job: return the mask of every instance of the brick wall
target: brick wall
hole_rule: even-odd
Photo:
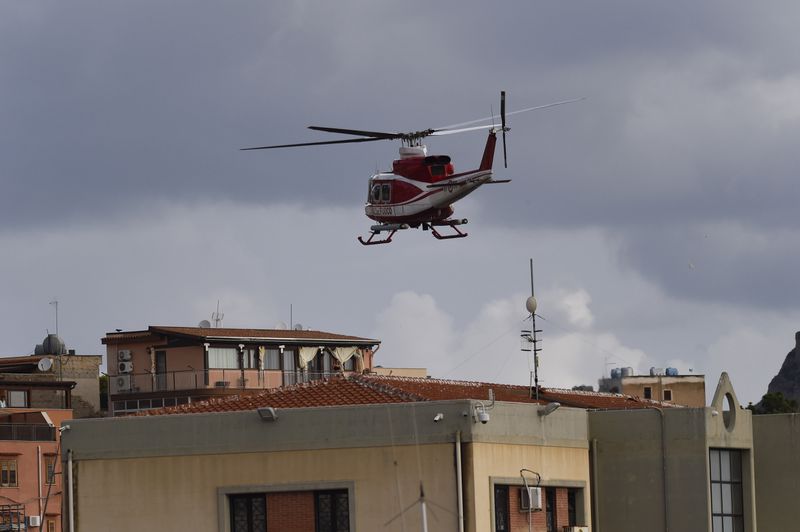
[[[556,488],[556,503],[555,514],[556,530],[561,531],[565,527],[570,525],[569,521],[568,504],[568,492],[567,488]]]
[[[267,532],[306,532],[315,530],[314,494],[310,491],[297,492],[267,493]]]
[[[523,487],[509,486],[509,502],[510,528],[511,532],[528,532],[529,528],[528,523],[529,514],[527,510],[524,511],[520,510],[520,499]],[[570,526],[569,520],[568,501],[568,488],[542,488],[542,505],[546,508],[546,494],[548,489],[555,489],[555,514],[554,518],[556,527],[554,532],[560,532],[565,527]],[[532,519],[532,525],[531,529],[536,532],[544,532],[547,530],[546,525],[546,511],[530,512]]]
[[[520,499],[523,487],[510,486],[509,488],[510,532],[528,532],[529,528],[528,523],[529,514],[527,510],[524,511],[520,510]],[[535,511],[530,513],[532,520],[532,530],[539,532],[543,532],[546,530],[545,511]],[[543,489],[542,496],[542,503],[545,504],[545,494]]]

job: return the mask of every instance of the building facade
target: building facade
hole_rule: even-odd
[[[377,340],[310,330],[282,330],[151,326],[147,330],[107,333],[102,342],[107,347],[110,405],[109,414],[113,416],[128,415],[142,410],[180,405],[216,397],[253,393],[268,389],[321,379],[341,373],[353,373],[371,369],[373,350],[381,343]]]
[[[562,510],[550,508],[562,523],[570,519],[566,506],[570,489],[575,506],[572,516],[581,525],[591,520],[588,492],[589,472],[586,431],[586,411],[564,407],[546,418],[536,414],[541,405],[496,403],[486,424],[472,414],[481,407],[476,401],[458,400],[314,408],[275,409],[275,418],[265,419],[255,411],[180,415],[142,416],[73,422],[64,442],[74,481],[74,528],[83,532],[114,530],[122,532],[138,530],[251,531],[370,530],[407,531],[422,530],[423,508],[427,519],[435,530],[527,530],[527,515],[516,502],[524,482],[520,470],[537,472],[526,479],[563,498]],[[537,523],[545,517],[531,513]]]
[[[722,374],[711,406],[702,408],[680,408],[625,411],[594,411],[589,413],[589,434],[592,444],[593,484],[596,522],[602,530],[626,531],[645,530],[656,532],[675,530],[719,532],[756,531],[756,500],[752,414],[740,406],[727,375]]]
[[[652,367],[648,375],[635,375],[632,368],[616,368],[612,369],[609,377],[600,379],[598,388],[599,392],[620,393],[663,402],[692,407],[704,407],[706,403],[705,379],[703,375],[682,375],[674,368],[658,368]]]
[[[0,530],[41,530],[45,532],[61,531],[62,491],[62,482],[59,440],[61,423],[72,418],[72,410],[56,409],[43,410],[20,408],[1,408],[0,413]]]

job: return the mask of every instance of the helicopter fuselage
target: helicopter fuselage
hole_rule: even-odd
[[[452,204],[468,195],[482,185],[492,180],[492,163],[496,138],[495,132],[491,132],[488,137],[480,167],[476,170],[456,174],[450,157],[446,155],[438,155],[428,156],[425,146],[401,147],[400,152],[400,159],[393,161],[393,172],[381,172],[372,176],[369,181],[368,201],[365,206],[365,213],[370,219],[387,224],[405,223],[414,226],[425,223],[438,222],[448,219],[454,212]]]

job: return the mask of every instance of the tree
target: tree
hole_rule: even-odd
[[[789,413],[796,413],[800,412],[800,406],[796,400],[787,398],[780,392],[766,393],[758,404],[754,405],[750,403],[747,408],[757,415],[762,414]]]

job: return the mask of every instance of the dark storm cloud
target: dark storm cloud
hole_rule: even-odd
[[[79,220],[89,224],[131,213],[155,201],[186,203],[221,200],[264,205],[289,201],[310,205],[356,206],[363,201],[366,177],[376,168],[386,169],[397,152],[393,142],[266,152],[238,152],[238,147],[331,138],[303,128],[311,124],[371,129],[408,130],[439,126],[488,115],[500,89],[508,89],[511,109],[584,95],[587,101],[512,118],[509,139],[510,168],[497,173],[515,179],[511,185],[475,195],[487,222],[502,226],[609,229],[621,240],[624,260],[662,287],[686,297],[730,301],[733,286],[758,286],[747,280],[758,273],[756,256],[732,243],[712,247],[714,268],[726,274],[705,279],[701,271],[686,280],[668,266],[670,257],[691,257],[695,251],[681,235],[735,219],[742,231],[770,239],[767,250],[782,258],[768,271],[777,286],[789,282],[799,253],[770,240],[773,234],[797,229],[795,175],[798,164],[794,142],[800,129],[800,65],[796,52],[800,38],[791,23],[800,8],[792,3],[761,5],[739,2],[677,2],[657,4],[618,0],[599,3],[520,2],[515,5],[455,2],[384,4],[362,1],[342,3],[92,2],[4,4],[0,11],[0,183],[0,231]],[[452,154],[460,171],[477,164],[485,135],[478,133],[430,140],[431,151]],[[760,287],[745,298],[754,304],[790,303],[779,288]],[[643,236],[641,227],[652,228],[653,236]]]
[[[499,87],[509,85],[519,106],[584,94],[595,99],[579,112],[560,113],[559,122],[546,122],[552,142],[552,161],[541,161],[542,170],[563,168],[551,177],[569,185],[566,175],[581,183],[617,177],[597,174],[602,158],[577,167],[563,164],[573,151],[569,141],[586,143],[575,131],[577,118],[592,139],[604,134],[613,142],[628,104],[604,100],[603,95],[619,89],[621,101],[628,96],[620,85],[636,77],[622,68],[636,69],[638,63],[655,65],[705,46],[742,47],[765,37],[757,33],[763,17],[748,18],[731,6],[693,7],[689,16],[684,6],[643,6],[634,2],[613,2],[596,5],[525,3],[503,9],[477,4],[466,10],[456,3],[379,6],[365,1],[336,6],[304,2],[286,4],[187,2],[80,2],[67,4],[4,6],[1,65],[4,77],[0,115],[5,123],[0,159],[5,191],[0,209],[4,226],[46,222],[47,216],[102,215],[158,196],[172,200],[218,197],[261,203],[285,199],[356,204],[361,201],[362,180],[376,165],[386,168],[396,149],[388,143],[355,148],[245,154],[235,151],[239,146],[319,138],[302,127],[311,123],[393,129],[429,127],[486,115]],[[440,149],[463,151],[462,168],[471,165],[482,141],[442,141]],[[611,118],[598,109],[617,103],[623,112]],[[536,166],[516,151],[516,169]],[[576,79],[568,70],[592,65]],[[554,189],[555,201],[570,204]],[[605,180],[604,190],[615,188]]]

